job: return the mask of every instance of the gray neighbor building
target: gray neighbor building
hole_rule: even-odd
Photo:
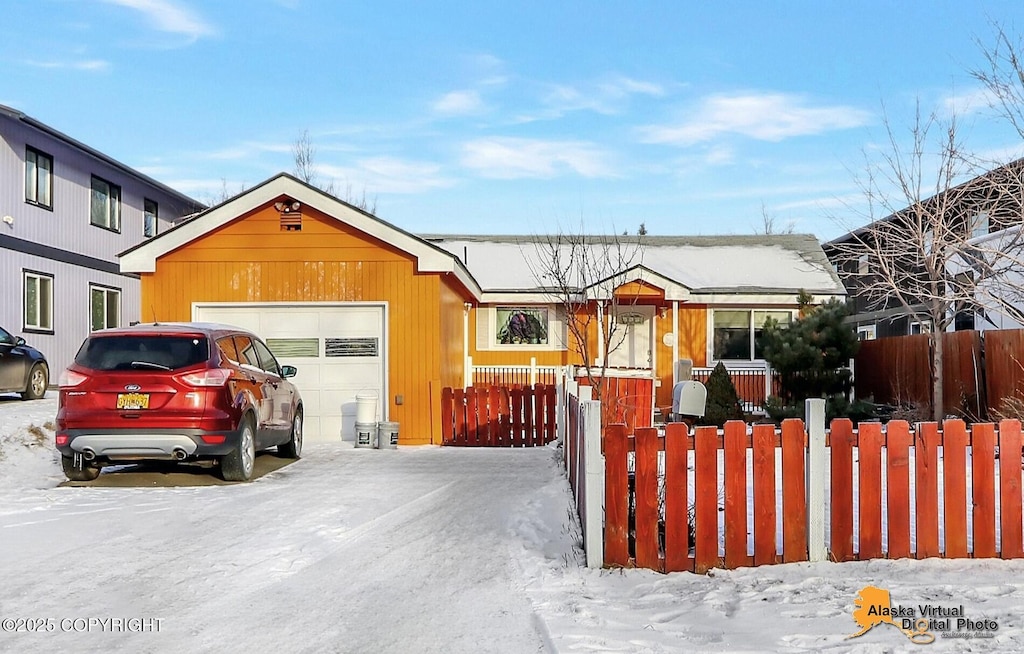
[[[50,385],[55,384],[61,371],[71,362],[81,343],[91,330],[128,324],[145,318],[140,308],[140,283],[137,275],[121,273],[117,254],[163,231],[182,218],[204,208],[199,202],[18,111],[0,104],[0,280],[0,326],[45,353],[50,365]]]

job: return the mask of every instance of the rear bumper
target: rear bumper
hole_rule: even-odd
[[[56,446],[62,455],[70,457],[81,453],[87,460],[106,461],[137,460],[176,460],[210,458],[222,456],[234,450],[238,442],[238,433],[233,431],[225,432],[214,432],[199,430],[161,429],[145,430],[67,430],[68,443]],[[203,440],[203,436],[223,437],[223,443],[210,444]]]

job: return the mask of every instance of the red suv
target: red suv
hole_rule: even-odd
[[[95,331],[84,341],[73,362],[60,377],[56,445],[61,454],[64,472],[71,481],[95,480],[103,465],[150,460],[209,460],[218,461],[225,480],[244,481],[252,477],[256,451],[275,446],[281,455],[298,459],[302,444],[302,403],[298,390],[286,379],[297,374],[294,366],[280,366],[264,342],[252,333],[232,326],[201,323],[168,323]]]

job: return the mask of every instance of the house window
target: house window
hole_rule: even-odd
[[[52,319],[53,299],[53,277],[36,272],[24,271],[23,285],[24,289],[24,324],[25,330],[52,331],[53,327]]]
[[[549,343],[548,336],[548,308],[514,307],[496,307],[496,327],[495,340],[498,344],[505,345],[536,344],[545,345]]]
[[[91,317],[90,326],[93,331],[108,328],[120,326],[120,290],[112,288],[94,285],[90,285],[90,311]]]
[[[877,335],[876,324],[870,324],[868,325],[861,325],[857,327],[857,332],[858,340],[863,341],[876,339]]]
[[[151,238],[157,234],[158,226],[158,204],[154,201],[148,199],[144,199],[144,237]]]
[[[116,232],[120,232],[121,191],[120,187],[93,175],[91,184],[90,219],[92,224]]]
[[[870,264],[869,255],[863,254],[858,257],[857,264],[857,273],[860,275],[867,275],[870,271]]]
[[[909,322],[909,329],[908,331],[909,335],[914,335],[931,333],[932,330],[930,321],[924,321],[922,322],[914,321]]]
[[[975,330],[975,313],[971,310],[963,310],[955,313],[954,318],[954,331]]]
[[[53,168],[53,158],[49,155],[30,147],[26,147],[25,163],[25,197],[27,202],[52,210]]]
[[[762,335],[764,326],[769,318],[775,319],[779,324],[788,325],[792,319],[792,312],[788,310],[780,311],[752,310],[731,310],[714,310],[713,315],[713,344],[712,359],[717,360],[756,360],[763,359],[763,350]]]
[[[971,238],[975,238],[989,234],[990,228],[990,218],[988,213],[983,211],[976,215],[973,220],[971,226]]]

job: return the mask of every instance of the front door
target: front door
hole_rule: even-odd
[[[628,305],[618,307],[607,358],[609,367],[649,369],[652,367],[652,339],[654,310],[653,306]]]

